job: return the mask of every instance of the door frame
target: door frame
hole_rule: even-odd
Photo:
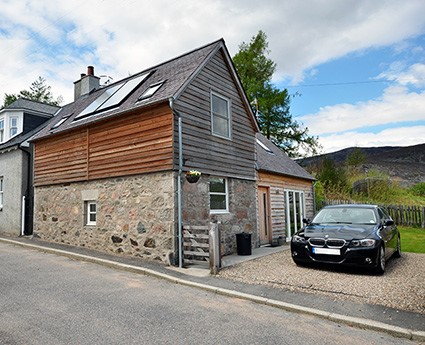
[[[301,229],[306,210],[305,209],[305,191],[303,190],[289,189],[285,189],[285,206],[286,210],[285,214],[286,218],[286,226],[287,240],[291,239],[295,232]],[[293,198],[292,207],[292,214],[294,217],[294,229],[292,229],[291,224],[291,214],[289,197],[289,193],[293,193],[293,196],[295,196],[295,193],[299,194],[299,204],[297,210],[297,204]],[[296,216],[298,212],[298,218]]]
[[[257,191],[258,206],[259,240],[259,245],[266,245],[272,243],[272,233],[271,212],[270,191],[270,187],[266,186],[258,186]]]

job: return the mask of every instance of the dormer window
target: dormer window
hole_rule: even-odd
[[[11,117],[10,120],[10,137],[11,137],[15,136],[18,132],[18,117]]]

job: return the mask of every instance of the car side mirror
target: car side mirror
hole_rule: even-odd
[[[303,218],[303,223],[307,225],[311,223],[309,219],[305,218]]]
[[[384,226],[391,226],[395,224],[393,220],[389,219],[384,222]]]

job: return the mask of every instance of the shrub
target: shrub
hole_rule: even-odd
[[[421,182],[414,185],[409,189],[411,193],[417,196],[425,197],[425,182]]]

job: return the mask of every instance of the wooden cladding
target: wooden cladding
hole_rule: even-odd
[[[171,169],[173,165],[173,131],[172,114],[169,106],[162,106],[152,110],[124,115],[96,124],[64,134],[40,140],[35,143],[35,185],[42,185],[80,181],[111,177],[123,176]]]
[[[175,104],[176,108],[182,115],[183,129],[183,153],[185,169],[195,168],[204,173],[220,176],[227,176],[252,180],[256,179],[255,162],[255,133],[256,129],[243,103],[241,96],[221,51],[210,59],[210,60],[180,96]],[[222,96],[230,101],[231,138],[223,138],[212,134],[211,126],[211,93]],[[176,132],[175,141],[179,137]]]

